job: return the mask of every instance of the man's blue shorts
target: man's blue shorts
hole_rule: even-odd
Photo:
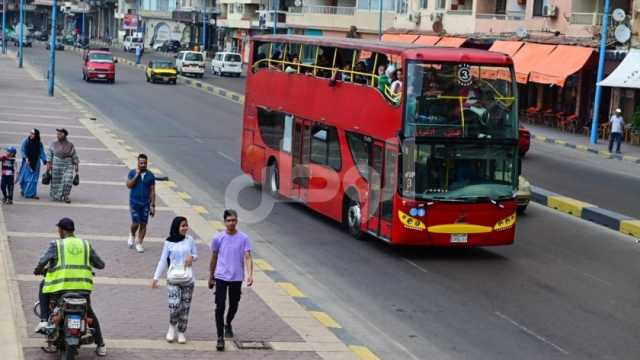
[[[132,224],[147,224],[149,216],[150,208],[150,204],[142,204],[130,203],[130,210],[131,214]]]

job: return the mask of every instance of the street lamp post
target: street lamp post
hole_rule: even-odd
[[[206,51],[206,31],[207,27],[206,22],[206,3],[207,2],[203,1],[202,20],[203,25],[202,28],[202,51]]]
[[[51,30],[50,41],[49,63],[48,70],[48,96],[54,96],[54,87],[55,71],[56,49],[57,17],[57,0],[52,0]]]
[[[3,8],[2,21],[2,54],[6,55],[6,47],[7,43],[6,36],[6,24],[7,18],[6,14],[7,4],[7,0],[3,0],[3,5],[2,10]]]
[[[596,84],[596,89],[594,101],[593,114],[592,118],[590,142],[593,144],[597,143],[598,134],[599,118],[600,104],[602,93],[602,86],[599,84],[602,80],[604,76],[604,68],[606,47],[608,36],[608,21],[610,4],[610,0],[605,0],[603,17],[601,31],[601,36],[599,50],[599,57]]]
[[[24,40],[24,28],[25,30],[24,23],[24,0],[20,0],[20,5],[19,14],[20,24],[19,45],[19,58],[18,67],[21,68],[23,67],[23,62]]]

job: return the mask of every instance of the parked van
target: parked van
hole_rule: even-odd
[[[218,74],[221,76],[227,74],[235,76],[240,76],[242,72],[242,62],[241,55],[237,53],[227,52],[218,52],[214,57],[211,62],[211,71],[213,75]]]
[[[196,77],[203,77],[205,70],[205,57],[204,53],[200,52],[190,51],[180,51],[176,56],[176,67],[179,75],[193,75]]]
[[[126,52],[131,52],[135,51],[135,48],[138,47],[144,49],[144,45],[143,38],[141,37],[130,36],[126,36],[123,45],[123,50]]]

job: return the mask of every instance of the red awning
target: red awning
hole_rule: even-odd
[[[419,37],[418,35],[402,34],[383,34],[382,39],[382,41],[387,42],[408,43],[413,43]]]
[[[508,41],[496,40],[489,49],[489,51],[500,52],[508,55],[513,57],[516,52],[525,44],[519,41]]]
[[[457,48],[462,46],[466,41],[467,40],[466,38],[448,37],[443,37],[436,45],[436,46],[443,47],[453,47]]]
[[[531,70],[539,63],[545,60],[548,54],[552,52],[556,45],[552,45],[531,43],[527,43],[519,49],[512,58],[514,63],[514,67],[516,72],[516,79],[518,83],[527,83],[528,81]]]
[[[593,49],[579,46],[559,45],[548,55],[541,60],[535,63],[531,70],[529,81],[538,83],[556,85],[562,87],[568,77],[582,69],[593,53]]]
[[[421,35],[414,43],[416,44],[428,46],[434,46],[441,39],[439,36],[425,35]]]

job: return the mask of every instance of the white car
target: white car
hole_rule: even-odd
[[[183,75],[193,75],[196,77],[203,77],[205,70],[205,57],[204,53],[200,52],[190,51],[180,51],[176,56],[176,66],[178,74]]]
[[[227,52],[218,52],[214,57],[211,62],[211,71],[213,75],[218,74],[221,76],[228,74],[236,76],[240,76],[242,72],[242,62],[241,55],[237,53]]]
[[[144,49],[144,44],[143,39],[142,37],[126,36],[123,45],[123,50],[126,52],[130,52],[134,51],[138,47]]]

